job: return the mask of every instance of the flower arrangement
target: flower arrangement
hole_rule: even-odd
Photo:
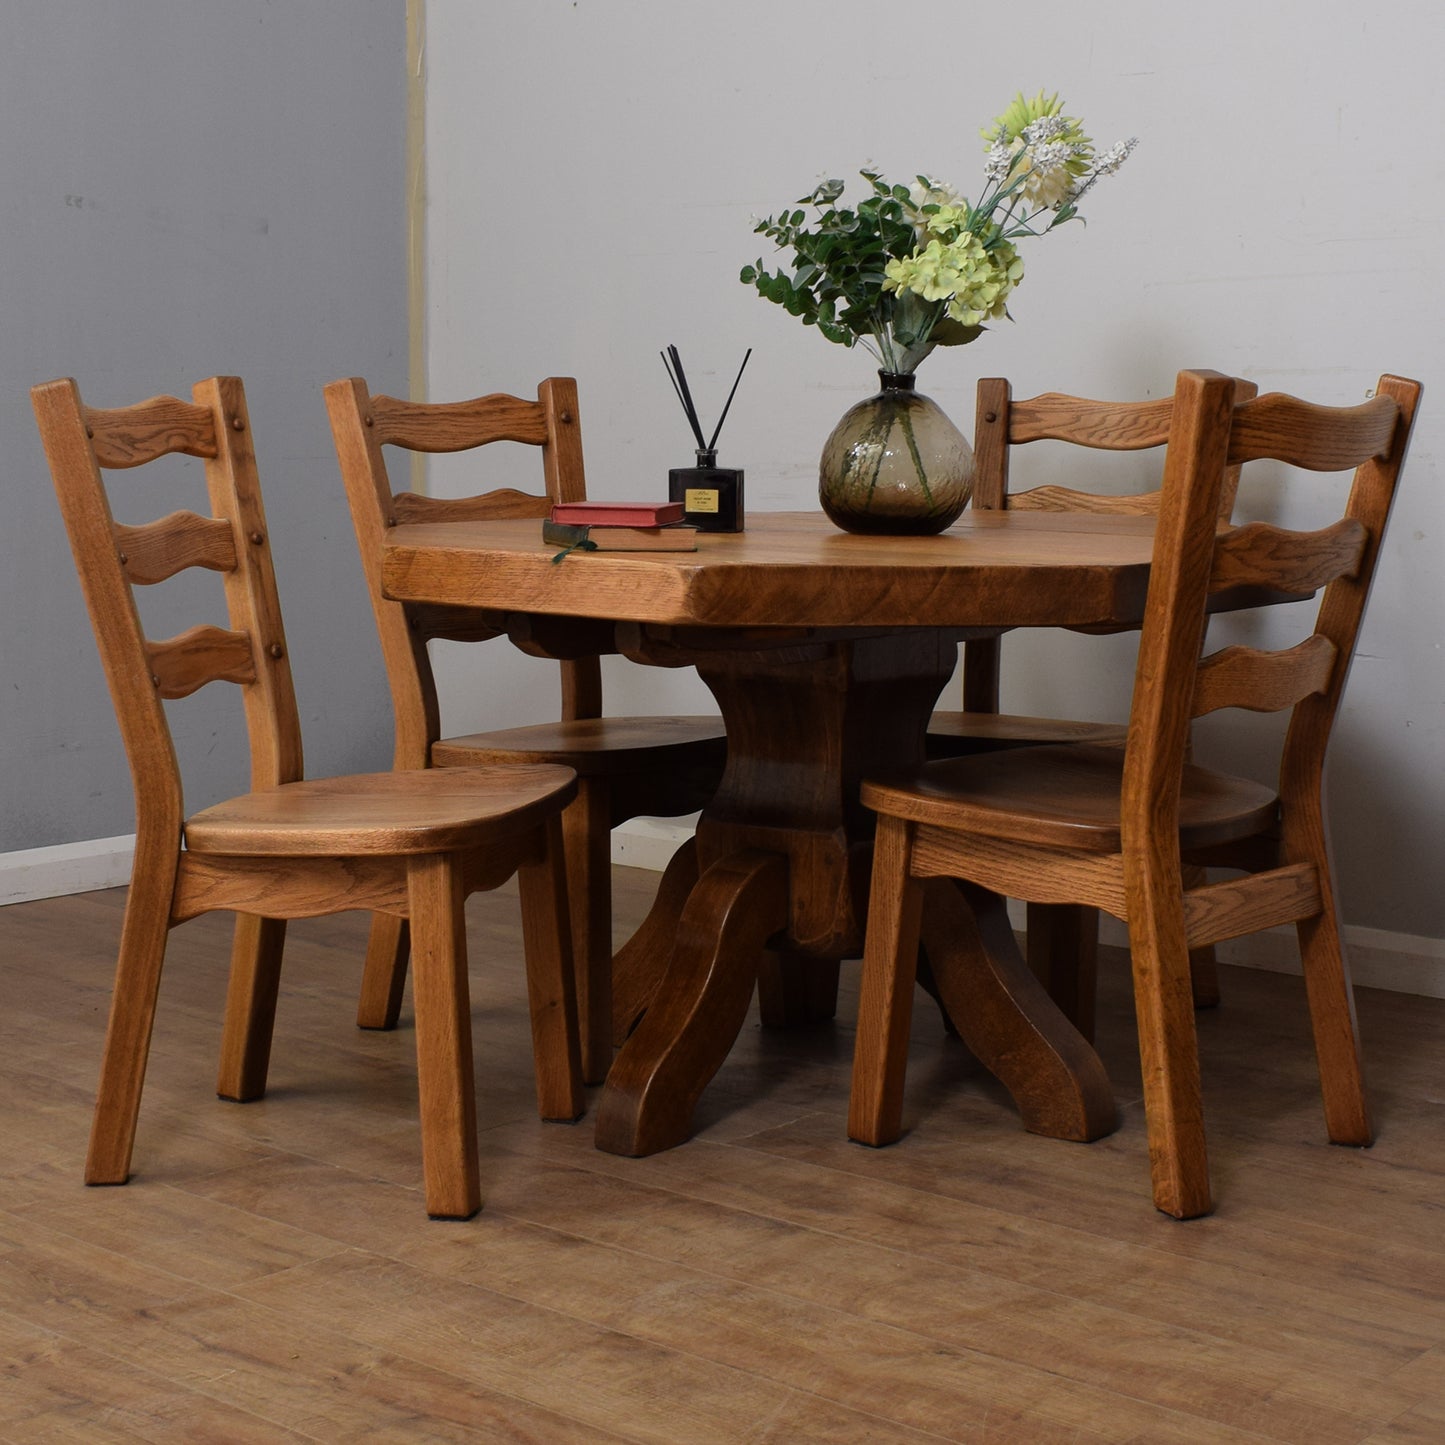
[[[1016,243],[1025,237],[1043,235],[1078,216],[1078,203],[1100,178],[1117,170],[1137,143],[1132,138],[1099,155],[1077,119],[1063,114],[1060,99],[1040,92],[1030,100],[1021,94],[981,133],[987,145],[984,188],[976,205],[948,186],[919,175],[913,188],[888,183],[876,170],[861,171],[872,192],[853,209],[840,207],[845,182],[827,179],[787,210],[759,222],[754,230],[794,253],[793,269],[769,271],[761,260],[742,269],[739,279],[818,330],[830,341],[849,347],[861,342],[885,372],[909,376],[937,345],[963,345],[979,337],[986,321],[1008,317],[1007,301],[1024,274]],[[811,222],[804,205],[817,212]]]

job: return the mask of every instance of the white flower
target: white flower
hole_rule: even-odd
[[[1016,152],[1014,166],[1015,172],[1023,175],[1022,195],[1031,206],[1042,208],[1055,208],[1067,200],[1075,188],[1076,178],[1067,165],[1078,154],[1078,147],[1068,142],[1050,141],[1024,146],[1022,139],[1013,142]]]
[[[1051,141],[1069,130],[1071,123],[1068,118],[1058,114],[1051,114],[1043,116],[1027,125],[1022,132],[1022,137],[1027,144],[1032,146]]]
[[[1115,173],[1137,145],[1137,138],[1117,143],[1097,159],[1084,176],[1080,177],[1068,197],[1069,203],[1076,203],[1101,177]]]
[[[1132,137],[1127,140],[1117,143],[1097,161],[1093,169],[1099,175],[1109,175],[1117,171],[1137,145],[1137,137]]]
[[[1046,177],[1067,164],[1076,155],[1076,147],[1064,142],[1043,142],[1030,145],[1028,154],[1035,172]]]
[[[1013,164],[1014,148],[1008,143],[1002,140],[994,142],[987,154],[985,169],[986,179],[991,183],[1002,184],[1006,181]]]

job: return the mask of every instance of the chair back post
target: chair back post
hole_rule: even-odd
[[[545,415],[547,440],[543,443],[543,461],[547,496],[550,503],[586,501],[585,471],[579,421],[578,397],[575,379],[567,377],[551,377],[543,380],[538,389],[538,399]]]
[[[380,429],[366,381],[355,377],[330,383],[325,389],[325,400],[383,654],[394,717],[394,768],[411,769],[428,767],[430,747],[440,736],[440,710],[427,648],[429,634],[414,624],[403,604],[384,597],[381,572],[385,533],[396,524],[396,507],[382,450],[384,434]]]
[[[138,848],[144,852],[149,835],[173,851],[180,836],[185,811],[179,768],[160,693],[147,663],[145,634],[125,570],[128,561],[115,542],[116,526],[91,440],[93,433],[75,381],[66,377],[32,388],[32,402],[130,768],[136,807]],[[213,449],[210,417],[198,410],[184,418],[194,449]]]
[[[1009,418],[1012,388],[1006,378],[983,378],[977,383],[972,506],[975,511],[997,510],[1007,507],[1009,452]],[[1000,703],[999,684],[1001,665],[1000,638],[987,636],[964,644],[962,674],[962,706],[967,712],[998,713]]]
[[[1301,699],[1293,709],[1281,757],[1280,790],[1289,827],[1289,802],[1319,788],[1327,747],[1342,692],[1347,679],[1399,478],[1407,452],[1422,388],[1419,383],[1391,375],[1381,376],[1374,395],[1393,401],[1398,409],[1396,426],[1387,451],[1369,458],[1356,467],[1344,515],[1359,522],[1365,529],[1364,544],[1356,568],[1327,583],[1316,616],[1315,635],[1326,638],[1334,648],[1336,660],[1326,687]]]
[[[1006,378],[982,378],[977,384],[974,453],[974,477],[971,504],[975,510],[997,510],[1007,507],[1011,394],[1011,385]]]
[[[542,447],[548,499],[554,503],[586,500],[585,474],[579,421],[576,381],[571,378],[554,377],[543,380],[537,393],[547,419],[547,441]],[[589,656],[561,662],[561,719],[568,721],[601,717],[603,709],[600,658]]]
[[[1202,645],[1220,496],[1226,467],[1235,390],[1234,379],[1211,371],[1184,371],[1176,381],[1145,611],[1141,631],[1123,774],[1121,821],[1125,858],[1162,855],[1179,871],[1177,840],[1179,795],[1193,712],[1194,680]]]
[[[247,403],[240,378],[218,375],[192,387],[192,401],[210,411],[217,453],[204,461],[207,486],[214,514],[229,521],[234,539],[235,565],[221,574],[232,629],[250,636],[255,657],[254,679],[241,683],[251,757],[251,789],[258,790],[300,780],[304,771],[300,721],[280,605],[269,532],[263,507]]]

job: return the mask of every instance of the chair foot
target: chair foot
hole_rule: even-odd
[[[462,882],[456,862],[446,855],[413,856],[408,865],[408,904],[412,923],[413,985],[423,1166],[427,1214],[440,1218],[467,1219],[481,1208],[480,1180]]]
[[[236,918],[216,1092],[223,1100],[249,1103],[265,1094],[286,930],[286,921],[239,913]]]
[[[409,926],[406,920],[393,914],[373,913],[357,1015],[357,1027],[370,1030],[390,1030],[396,1027],[402,1007],[408,968],[409,944]]]
[[[583,1077],[588,1084],[602,1083],[613,1061],[613,1006],[612,913],[610,847],[611,795],[606,779],[579,777],[577,796],[561,814],[571,918],[571,944]]]
[[[84,1175],[87,1184],[120,1185],[128,1180],[169,924],[174,865],[158,867],[145,858],[147,844],[141,840],[127,901]]]
[[[568,926],[569,878],[564,859],[563,824],[554,818],[546,826],[535,859],[522,864],[518,872],[528,996],[539,1112],[544,1121],[570,1122],[578,1118],[585,1108],[582,1056],[571,947],[575,935]]]
[[[1296,923],[1318,1066],[1328,1137],[1332,1143],[1364,1148],[1373,1143],[1374,1131],[1364,1084],[1363,1063],[1351,981],[1331,898],[1327,897],[1321,915]]]

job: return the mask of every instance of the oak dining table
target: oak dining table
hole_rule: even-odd
[[[616,959],[615,1014],[621,1044],[597,1105],[597,1147],[633,1157],[669,1148],[689,1138],[694,1107],[740,1031],[756,987],[766,1022],[789,1023],[832,1017],[839,961],[862,956],[873,820],[858,798],[861,778],[923,762],[928,718],[955,668],[960,640],[1015,628],[1044,626],[1097,630],[1136,626],[1142,617],[1152,545],[1153,518],[1061,513],[966,512],[950,530],[928,538],[844,534],[818,513],[750,513],[744,533],[699,533],[696,552],[575,552],[556,562],[535,518],[397,525],[384,540],[383,589],[396,600],[470,609],[529,653],[552,657],[612,651],[649,666],[694,668],[719,704],[728,739],[728,765],[717,793],[665,875],[653,910]],[[1032,1132],[1080,1140],[1098,1138],[1115,1127],[1114,1096],[1097,1055],[1036,982],[1016,947],[1003,900],[978,888],[930,887],[924,942],[935,994],[964,1043],[1004,1083]]]

